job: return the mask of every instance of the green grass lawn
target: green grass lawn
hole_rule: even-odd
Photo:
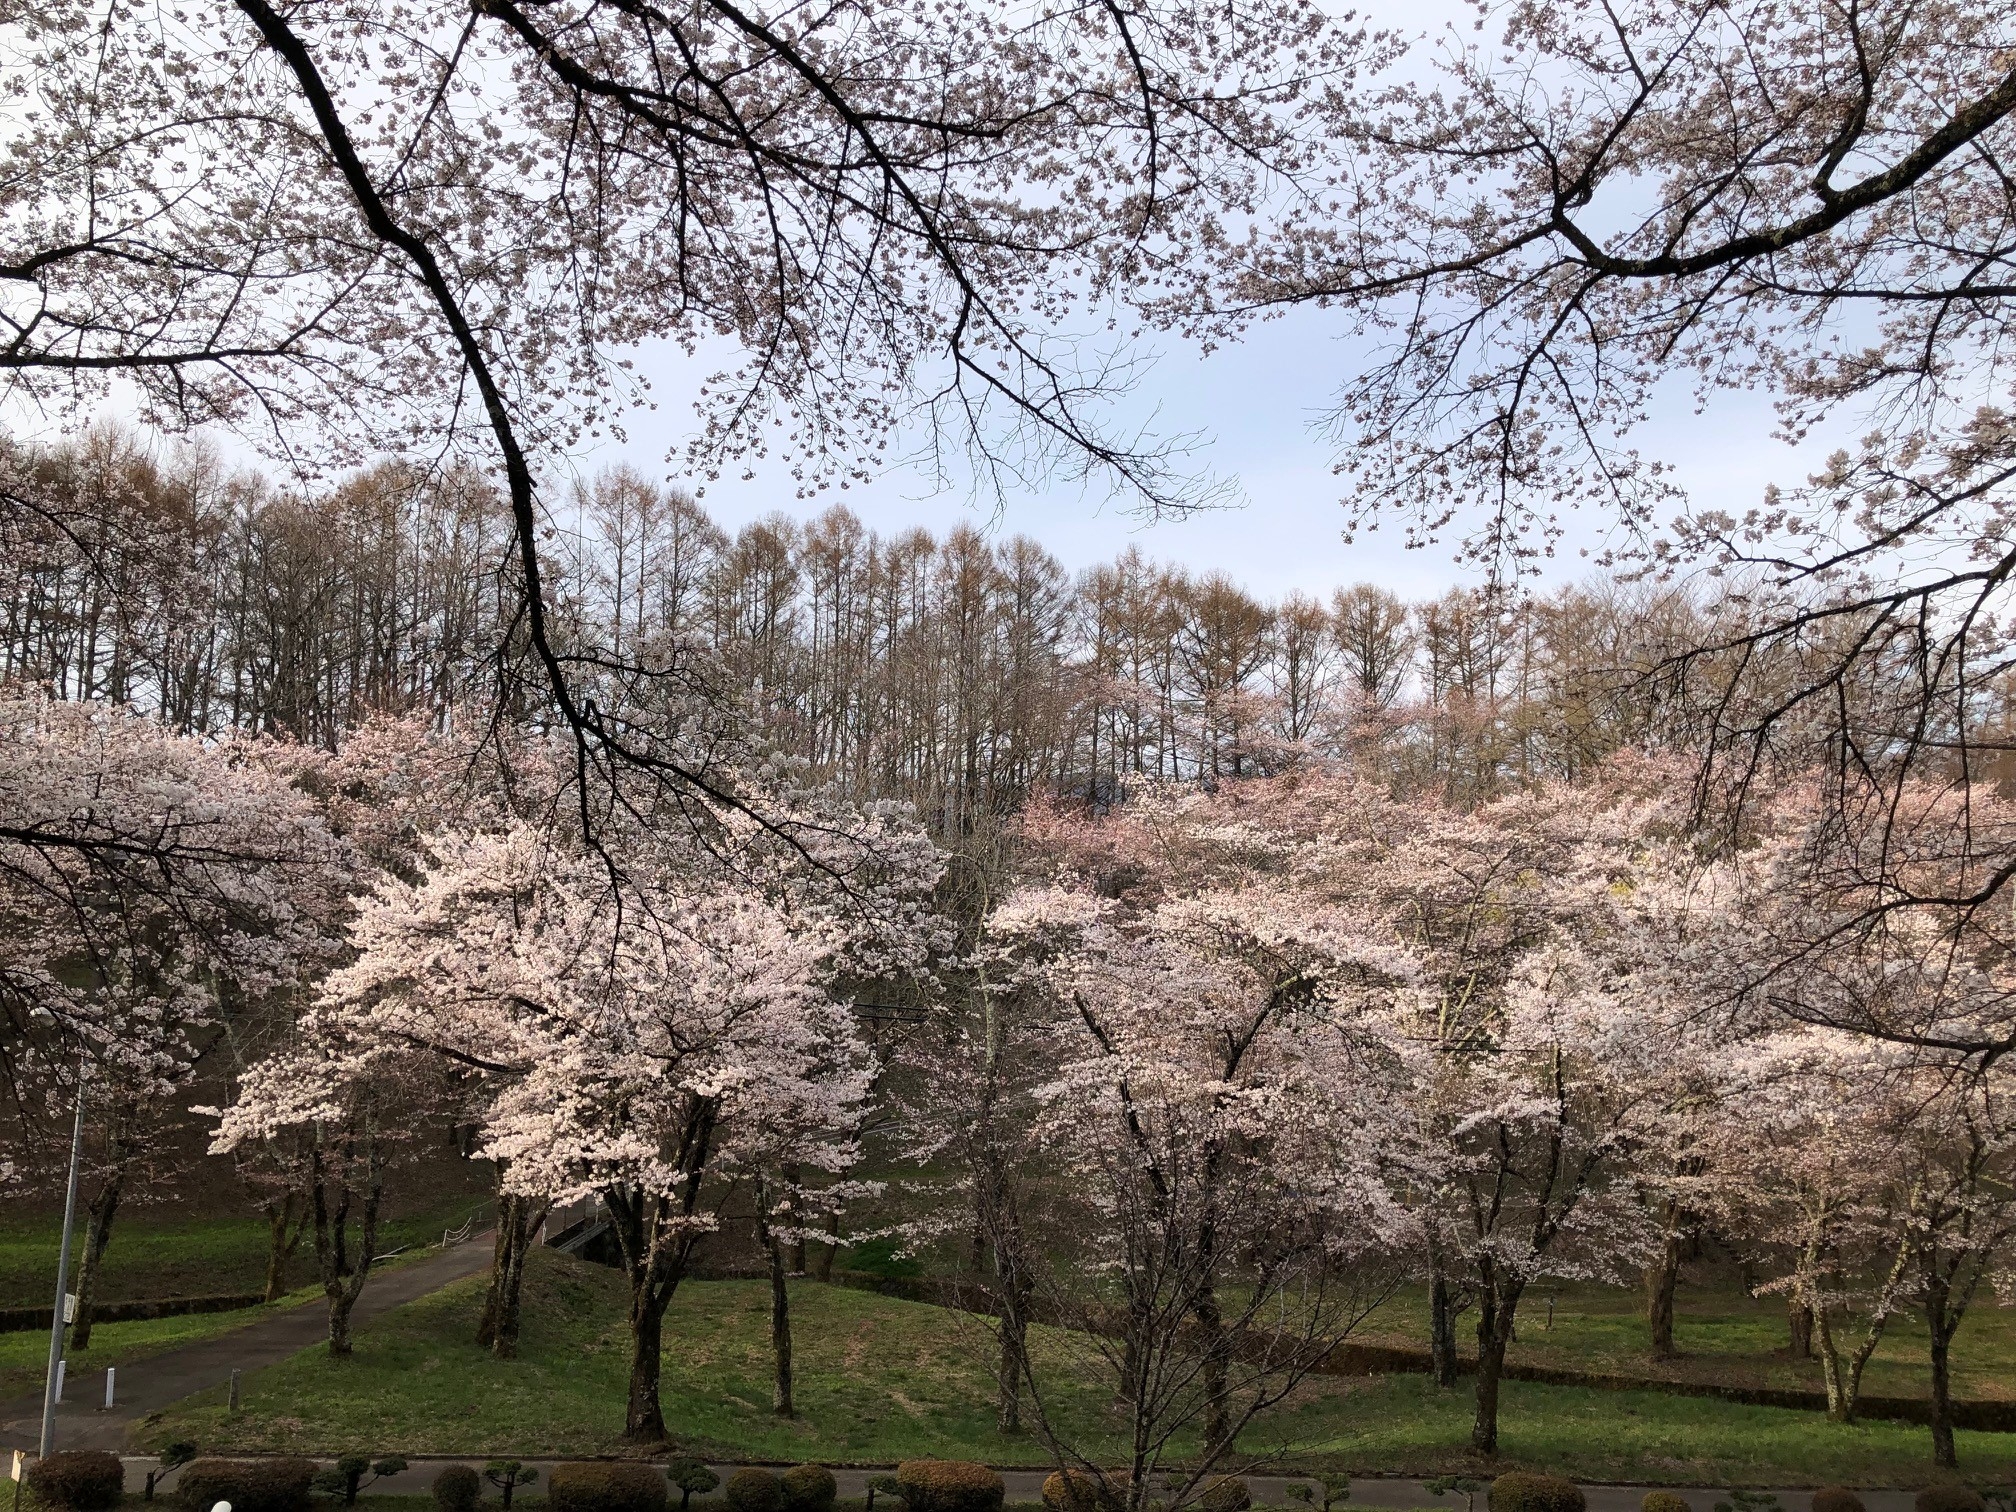
[[[538,1254],[529,1280],[523,1358],[499,1363],[470,1344],[482,1282],[462,1282],[359,1331],[356,1358],[339,1364],[312,1350],[247,1380],[244,1411],[229,1418],[217,1394],[191,1399],[143,1429],[148,1444],[187,1437],[209,1450],[561,1455],[617,1450],[628,1352],[619,1275]],[[793,1289],[800,1417],[787,1423],[770,1414],[766,1287],[756,1282],[706,1282],[683,1287],[668,1316],[662,1398],[680,1447],[724,1459],[883,1463],[914,1456],[973,1458],[1001,1465],[1040,1465],[1047,1457],[1034,1438],[994,1432],[988,1334],[982,1321],[930,1307],[807,1282]],[[1831,1425],[1816,1413],[1747,1407],[1650,1391],[1614,1393],[1513,1383],[1505,1390],[1500,1468],[1533,1465],[1588,1479],[1707,1484],[1920,1484],[1932,1480],[1926,1431],[1902,1424]],[[1256,1469],[1338,1468],[1356,1473],[1427,1473],[1475,1466],[1464,1449],[1471,1405],[1468,1391],[1440,1392],[1423,1376],[1316,1380],[1244,1446]],[[1034,1340],[1058,1420],[1083,1444],[1113,1441],[1105,1389],[1072,1336],[1043,1329]],[[2016,1476],[2016,1436],[1961,1434],[1959,1451],[1969,1477],[2000,1485]]]
[[[95,1325],[89,1349],[69,1352],[67,1395],[103,1390],[102,1372],[109,1366],[120,1366],[167,1350],[232,1331],[266,1314],[265,1307],[237,1311]],[[0,1333],[0,1401],[41,1392],[47,1364],[49,1336],[46,1328],[27,1332]],[[300,1301],[301,1293],[272,1306],[285,1307]]]
[[[174,1219],[144,1211],[118,1220],[102,1268],[98,1296],[103,1301],[259,1292],[263,1288],[269,1240],[266,1221],[258,1215]],[[60,1216],[0,1218],[0,1307],[48,1306],[52,1300],[60,1234]],[[389,1217],[380,1225],[379,1253],[438,1241],[443,1230],[461,1224],[485,1199],[464,1193],[438,1194],[401,1216]],[[294,1256],[288,1279],[298,1286],[313,1273],[312,1236],[303,1239]]]
[[[1735,1385],[1823,1389],[1818,1361],[1790,1359],[1785,1305],[1781,1297],[1750,1298],[1736,1288],[1682,1288],[1676,1311],[1676,1340],[1682,1359],[1653,1363],[1641,1294],[1627,1288],[1577,1285],[1550,1289],[1557,1302],[1548,1328],[1548,1288],[1534,1287],[1520,1303],[1518,1338],[1508,1358],[1530,1364]],[[1972,1307],[1953,1345],[1954,1391],[1956,1398],[2005,1399],[2016,1397],[2016,1308],[1999,1307],[1988,1297]],[[1924,1398],[1930,1389],[1924,1324],[1915,1313],[1894,1316],[1864,1376],[1866,1393]],[[1390,1301],[1356,1337],[1426,1350],[1428,1310],[1425,1288],[1409,1288]],[[1474,1313],[1459,1318],[1459,1344],[1470,1354]]]
[[[126,1289],[112,1291],[109,1297],[220,1294],[263,1285],[265,1260],[263,1224],[250,1220],[219,1220],[173,1224],[134,1225],[129,1233],[116,1233],[107,1266],[125,1242],[130,1256],[161,1258],[161,1271],[128,1278]],[[273,1305],[224,1312],[95,1324],[89,1349],[70,1352],[69,1377],[80,1390],[102,1390],[102,1370],[242,1328],[274,1309],[321,1299],[320,1283],[309,1283],[313,1254],[297,1254],[289,1277],[301,1285]],[[473,1205],[465,1198],[385,1224],[380,1252],[403,1251],[377,1266],[386,1270],[433,1253],[425,1246],[439,1240],[443,1228],[462,1222]],[[47,1366],[48,1329],[0,1333],[0,1401],[40,1392]],[[0,1228],[0,1273],[18,1276],[39,1264],[46,1273],[35,1283],[53,1292],[55,1228],[17,1222]],[[253,1280],[245,1287],[206,1278],[200,1266],[213,1262],[226,1277],[235,1261],[253,1265]]]

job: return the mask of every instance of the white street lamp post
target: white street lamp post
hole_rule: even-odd
[[[84,1126],[85,1098],[84,1076],[80,1065],[75,1118],[69,1164],[65,1206],[60,1246],[38,1453],[45,1458],[52,1452],[59,1369],[62,1360],[68,1275]]]

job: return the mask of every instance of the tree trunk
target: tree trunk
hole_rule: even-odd
[[[1021,1432],[1020,1411],[1020,1386],[1026,1369],[1027,1349],[1026,1322],[1015,1307],[1003,1307],[999,1320],[999,1352],[997,1366],[997,1431],[1005,1436]]]
[[[1430,1241],[1430,1348],[1432,1372],[1437,1386],[1444,1389],[1453,1388],[1457,1384],[1458,1362],[1456,1342],[1456,1309],[1451,1280],[1439,1246]]]
[[[520,1327],[522,1282],[525,1265],[538,1228],[548,1209],[545,1203],[523,1195],[500,1193],[497,1199],[497,1216],[490,1284],[476,1334],[476,1344],[491,1351],[496,1358],[509,1359],[516,1357]]]
[[[1004,1434],[1020,1433],[1020,1388],[1027,1371],[1027,1336],[1029,1299],[1034,1288],[1019,1257],[997,1245],[996,1260],[1000,1344],[997,1371],[997,1431]]]
[[[1130,1403],[1136,1400],[1141,1386],[1144,1364],[1141,1341],[1146,1335],[1149,1311],[1147,1301],[1130,1291],[1118,1393],[1119,1400]]]
[[[1789,1348],[1791,1357],[1796,1360],[1813,1358],[1814,1317],[1811,1309],[1796,1299],[1788,1299]]]
[[[70,1342],[73,1349],[81,1350],[88,1347],[92,1333],[96,1286],[123,1190],[124,1168],[115,1165],[88,1207],[87,1227],[76,1283],[77,1304]]]
[[[624,1438],[633,1443],[661,1444],[667,1437],[659,1395],[661,1367],[662,1320],[669,1293],[660,1296],[648,1280],[641,1286],[633,1285],[630,1315],[632,1346]]]
[[[1517,1303],[1524,1286],[1487,1273],[1481,1277],[1477,1295],[1479,1314],[1477,1325],[1478,1350],[1476,1404],[1470,1447],[1479,1454],[1496,1455],[1498,1444],[1498,1419],[1500,1388],[1506,1351],[1515,1329]]]
[[[1830,1419],[1843,1423],[1855,1423],[1859,1400],[1859,1386],[1866,1364],[1880,1341],[1887,1322],[1887,1314],[1872,1319],[1862,1340],[1851,1353],[1844,1355],[1829,1311],[1824,1308],[1816,1310],[1816,1326]]]
[[[1200,1291],[1194,1312],[1204,1342],[1203,1383],[1206,1401],[1205,1454],[1223,1453],[1231,1434],[1228,1401],[1228,1345],[1214,1283],[1207,1277]]]
[[[1950,1342],[1959,1320],[1951,1315],[1949,1289],[1943,1277],[1935,1276],[1926,1298],[1926,1315],[1929,1333],[1931,1380],[1930,1422],[1934,1463],[1941,1468],[1957,1468],[1957,1453],[1951,1415]]]
[[[368,1278],[375,1250],[383,1189],[382,1153],[368,1136],[363,1168],[362,1214],[355,1234],[356,1258],[352,1262],[350,1211],[354,1197],[348,1180],[355,1149],[345,1148],[345,1173],[334,1180],[336,1195],[333,1205],[330,1200],[331,1174],[320,1146],[311,1153],[311,1198],[317,1258],[328,1309],[329,1354],[340,1359],[351,1355],[350,1316]]]
[[[794,1236],[784,1247],[784,1261],[788,1275],[798,1276],[806,1274],[807,1263],[807,1245],[802,1227],[794,1227]],[[795,1165],[785,1167],[783,1174],[787,1190],[796,1195],[802,1175],[801,1169]],[[794,1213],[803,1209],[794,1195]]]
[[[296,1193],[289,1192],[278,1202],[270,1200],[263,1205],[269,1225],[269,1242],[263,1300],[271,1303],[285,1294],[287,1269],[307,1226],[307,1209]]]
[[[773,1414],[787,1418],[794,1417],[792,1346],[785,1248],[773,1236],[767,1243],[771,1297],[771,1335],[775,1370],[773,1388]]]
[[[1669,1226],[1663,1247],[1655,1262],[1646,1270],[1647,1314],[1652,1359],[1662,1361],[1677,1357],[1674,1333],[1674,1311],[1682,1248],[1682,1235],[1677,1229]]]
[[[663,1317],[689,1265],[696,1236],[693,1220],[702,1195],[702,1180],[710,1154],[717,1104],[708,1098],[690,1101],[686,1128],[679,1140],[683,1174],[677,1203],[624,1184],[603,1188],[601,1196],[620,1246],[631,1289],[629,1318],[633,1343],[625,1423],[626,1441],[657,1446],[667,1440],[660,1396]],[[673,1238],[671,1219],[679,1219],[678,1237]]]
[[[826,1237],[818,1250],[816,1276],[819,1281],[830,1283],[838,1250],[841,1246],[841,1221],[839,1212],[836,1208],[828,1213],[826,1219]]]

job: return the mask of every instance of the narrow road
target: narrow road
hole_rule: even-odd
[[[226,1384],[234,1367],[247,1373],[274,1364],[326,1338],[328,1306],[319,1298],[282,1312],[269,1314],[237,1330],[117,1367],[117,1403],[110,1411],[102,1409],[103,1375],[91,1375],[66,1382],[66,1401],[57,1407],[56,1447],[123,1450],[131,1423],[201,1390]],[[488,1267],[493,1247],[490,1235],[477,1235],[430,1258],[372,1274],[351,1315],[356,1326]],[[35,1448],[39,1439],[42,1400],[40,1394],[0,1403],[0,1451]]]

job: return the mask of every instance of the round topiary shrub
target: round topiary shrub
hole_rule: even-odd
[[[1224,1476],[1207,1487],[1198,1500],[1203,1512],[1247,1512],[1253,1504],[1250,1488],[1245,1480],[1236,1476]]]
[[[819,1465],[799,1465],[787,1470],[778,1478],[785,1512],[830,1512],[837,1496],[837,1483],[831,1471]]]
[[[724,1498],[731,1512],[784,1512],[785,1496],[781,1479],[771,1471],[755,1467],[745,1467],[730,1474],[725,1484]]]
[[[1672,1492],[1655,1490],[1647,1493],[1641,1500],[1641,1512],[1692,1512],[1691,1504],[1684,1498]]]
[[[1492,1481],[1488,1495],[1489,1512],[1586,1512],[1586,1500],[1580,1488],[1571,1482],[1552,1476],[1522,1472],[1509,1472]]]
[[[124,1471],[118,1455],[96,1450],[57,1451],[31,1463],[27,1470],[25,1484],[39,1506],[67,1512],[109,1512],[118,1505],[123,1491]]]
[[[1985,1501],[1977,1491],[1965,1486],[1946,1485],[1927,1488],[1918,1493],[1914,1503],[1916,1512],[1985,1512]]]
[[[466,1465],[450,1465],[445,1467],[434,1477],[430,1488],[432,1497],[439,1512],[472,1512],[479,1502],[481,1493],[481,1478],[476,1470]]]
[[[310,1460],[296,1458],[245,1460],[199,1458],[183,1468],[175,1490],[178,1501],[193,1512],[207,1512],[219,1501],[229,1501],[234,1512],[305,1512],[316,1467]]]
[[[1006,1487],[999,1473],[973,1461],[913,1460],[900,1463],[896,1470],[897,1489],[909,1512],[1001,1512]]]
[[[1836,1486],[1818,1488],[1811,1496],[1811,1512],[1866,1512],[1865,1505],[1860,1497],[1850,1489]]]
[[[669,1487],[680,1492],[680,1512],[686,1512],[693,1495],[706,1495],[717,1489],[721,1483],[719,1475],[703,1462],[691,1456],[677,1457],[667,1465],[665,1472]]]
[[[651,1466],[626,1462],[574,1462],[554,1467],[548,1485],[548,1505],[552,1512],[666,1512],[669,1491],[662,1475]]]

